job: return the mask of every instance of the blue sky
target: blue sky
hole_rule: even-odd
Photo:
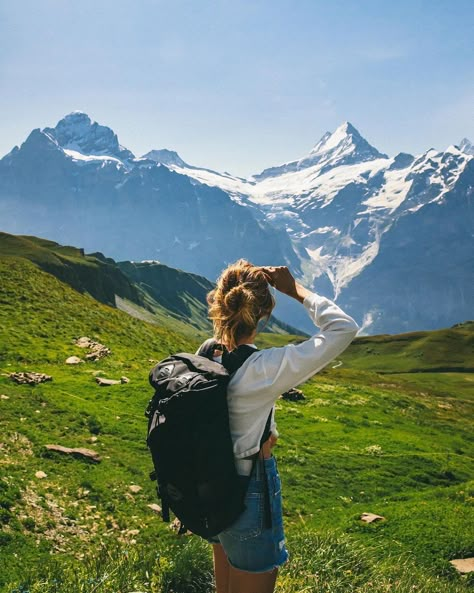
[[[333,0],[217,0],[213,1],[105,0],[4,0],[0,6],[0,97],[1,121],[0,157],[22,142],[33,128],[55,125],[65,114],[77,109],[85,111],[95,120],[116,130],[121,143],[139,156],[153,148],[175,149],[186,162],[244,176],[306,154],[326,130],[332,130],[347,119],[378,149],[391,155],[401,151],[419,153],[431,147],[442,149],[466,136],[474,141],[474,2],[468,0],[343,1]]]

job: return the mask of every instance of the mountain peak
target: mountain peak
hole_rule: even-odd
[[[379,158],[388,158],[386,154],[381,153],[364,139],[356,128],[350,122],[345,121],[332,133],[327,131],[311,151],[308,158],[301,160],[310,163],[327,162],[332,166],[362,162],[373,160]]]
[[[345,121],[338,127],[334,133],[343,133],[347,135],[355,135],[360,136],[359,132],[349,121]]]
[[[75,110],[64,116],[63,120],[68,120],[70,121],[75,120],[79,122],[80,121],[84,121],[91,125],[91,119],[87,113],[80,110]]]
[[[463,152],[472,155],[474,155],[474,145],[469,139],[465,138],[463,138],[459,144],[459,149]]]
[[[385,156],[387,155],[382,155],[364,139],[356,128],[349,122],[345,121],[333,132],[326,132],[319,141],[313,148],[310,153],[310,155],[317,153],[328,152],[333,150],[339,147],[346,151],[350,147],[364,144],[365,151],[369,147],[374,154],[374,158],[379,158],[379,156]]]
[[[297,161],[293,161],[279,166],[264,170],[261,174],[255,176],[256,181],[268,177],[274,177],[282,174],[302,170],[317,165],[324,171],[338,166],[355,164],[382,158],[389,158],[386,154],[381,153],[364,139],[359,132],[349,121],[345,121],[332,133],[327,131],[313,148],[308,155]]]
[[[22,145],[21,149],[31,150],[35,150],[39,148],[43,148],[55,150],[61,150],[55,138],[44,130],[38,129],[40,128],[36,128],[31,131],[29,135],[25,141]]]
[[[177,152],[166,149],[160,149],[158,150],[154,149],[143,155],[142,158],[146,158],[154,161],[154,162],[168,166],[174,165],[180,167],[186,167],[188,166],[180,157]]]
[[[61,119],[54,128],[46,128],[42,130],[54,138],[63,149],[68,149],[77,151],[88,156],[113,156],[123,160],[129,160],[134,158],[134,155],[128,150],[119,144],[117,136],[111,128],[99,124],[91,119],[88,114],[82,111],[77,110],[68,114]]]

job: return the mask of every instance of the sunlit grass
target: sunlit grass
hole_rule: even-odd
[[[201,339],[140,321],[75,291],[21,258],[0,259],[0,410],[0,552],[2,561],[0,588],[6,591],[57,592],[212,591],[210,546],[194,537],[179,539],[147,505],[157,501],[153,483],[147,477],[152,464],[145,443],[146,420],[143,413],[151,393],[147,375],[154,362],[175,351],[194,351]],[[384,352],[393,375],[370,371],[367,352],[356,358],[351,347],[339,358],[344,364],[334,369],[330,365],[302,387],[307,399],[298,403],[277,401],[277,422],[281,435],[276,450],[283,486],[285,522],[292,561],[281,571],[279,593],[418,591],[448,593],[468,590],[471,579],[458,575],[448,560],[473,555],[474,445],[471,422],[474,412],[472,373],[397,373],[397,360]],[[84,356],[73,340],[84,334],[105,344],[113,353],[101,361],[71,367],[63,363],[69,355]],[[92,448],[103,457],[99,465],[45,451],[46,443]],[[7,373],[24,369],[52,374],[54,381],[33,387],[13,384]],[[101,389],[94,380],[97,373],[110,378],[129,377],[130,383]],[[386,520],[367,525],[359,519],[364,511],[383,515]],[[275,336],[273,345],[281,345],[293,337]],[[139,493],[131,493],[130,485],[141,485]],[[271,338],[266,336],[261,345],[272,345]],[[37,479],[37,470],[47,475]]]

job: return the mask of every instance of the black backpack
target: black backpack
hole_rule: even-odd
[[[170,521],[169,512],[170,508],[181,523],[181,531],[187,529],[198,535],[207,538],[215,535],[232,524],[245,509],[243,501],[247,484],[236,472],[228,419],[227,386],[232,375],[256,349],[247,345],[242,345],[230,352],[223,347],[222,365],[212,360],[212,354],[217,342],[211,338],[202,344],[197,354],[181,353],[173,355],[161,361],[150,371],[149,380],[155,391],[145,413],[148,418],[147,444],[151,453],[155,470],[149,476],[157,481],[157,493],[161,500],[163,521]]]

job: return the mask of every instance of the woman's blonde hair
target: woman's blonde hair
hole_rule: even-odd
[[[264,317],[268,320],[275,305],[275,300],[270,290],[264,272],[258,267],[244,259],[240,259],[222,271],[215,288],[207,294],[207,301],[209,305],[209,318],[213,321],[214,333],[214,338],[219,342],[226,344],[229,350],[234,350],[240,338],[250,334],[255,330],[260,319]]]

